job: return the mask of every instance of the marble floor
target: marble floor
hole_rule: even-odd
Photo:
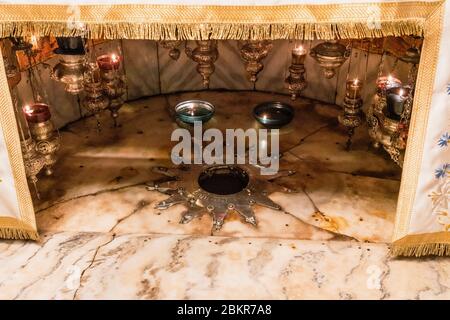
[[[381,151],[370,149],[366,126],[357,129],[351,152],[345,151],[346,132],[337,124],[338,107],[304,99],[291,102],[287,96],[266,93],[209,91],[157,96],[127,103],[121,108],[118,128],[114,128],[107,112],[101,116],[102,131],[97,133],[95,118],[88,117],[61,128],[62,148],[53,177],[40,177],[39,186],[42,200],[34,199],[38,226],[41,238],[40,242],[0,241],[0,299],[119,299],[245,299],[407,299],[450,298],[450,262],[448,258],[394,259],[389,256],[389,251],[401,174],[401,170]],[[168,196],[145,188],[147,182],[161,180],[161,174],[153,168],[160,166],[170,167],[171,133],[177,126],[169,112],[177,102],[188,99],[205,99],[216,105],[216,115],[206,126],[222,129],[258,127],[251,115],[252,107],[261,101],[277,100],[292,103],[296,112],[293,122],[280,131],[281,169],[296,172],[288,176],[281,176],[270,180],[271,191],[268,196],[282,207],[281,211],[255,206],[257,227],[243,223],[237,214],[230,214],[220,231],[213,231],[211,218],[206,215],[187,224],[178,223],[185,206],[180,204],[165,210],[155,209],[155,204]]]

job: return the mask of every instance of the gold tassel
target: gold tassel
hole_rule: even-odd
[[[13,228],[0,228],[0,238],[3,239],[12,239],[31,240],[35,240],[35,241],[39,240],[39,236],[37,232],[32,230],[21,229]]]
[[[307,40],[318,39],[324,40],[337,39],[358,39],[370,37],[379,37],[408,35],[423,36],[424,26],[424,20],[419,18],[414,20],[384,22],[380,23],[379,29],[373,28],[366,23],[345,22],[341,23],[311,23],[259,24],[225,23],[195,24],[160,23],[135,23],[125,22],[103,23],[86,23],[83,30],[69,28],[65,22],[38,22],[34,23],[24,21],[0,22],[0,37],[18,37],[33,34],[37,36],[82,36],[95,39],[136,39],[159,40],[196,40],[200,39],[235,40],[241,40],[252,39],[257,40],[272,39],[303,39]]]
[[[28,224],[24,221],[11,217],[0,217],[0,239],[11,239],[34,240],[39,240],[39,235],[35,227]]]
[[[450,232],[438,232],[434,233],[430,233],[411,235],[406,236],[396,241],[392,244],[391,253],[394,256],[413,256],[417,257],[430,255],[445,256],[450,256]]]

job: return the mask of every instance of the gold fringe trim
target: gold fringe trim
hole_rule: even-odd
[[[391,249],[391,254],[394,256],[411,256],[418,257],[430,255],[445,256],[450,256],[450,232],[437,232],[435,233],[428,233],[413,235],[409,235],[402,238],[394,242]]]
[[[37,230],[36,230],[22,222],[14,218],[10,217],[0,217],[0,239],[12,239],[31,240],[35,240],[35,241],[39,240],[39,236]]]
[[[381,37],[410,35],[423,36],[425,21],[443,1],[433,1],[345,3],[337,4],[306,4],[263,6],[174,5],[133,4],[95,5],[81,5],[77,6],[59,5],[22,5],[0,4],[0,37],[16,36],[81,36],[98,39],[188,40],[213,39],[222,40],[261,39],[320,39]]]
[[[393,238],[396,241],[408,236],[412,219],[416,216],[420,216],[431,212],[431,201],[429,204],[429,212],[417,211],[414,205],[417,197],[425,197],[425,190],[418,190],[419,180],[419,174],[423,165],[423,158],[427,155],[424,149],[426,137],[429,127],[433,125],[429,118],[431,108],[436,106],[432,106],[432,99],[434,91],[434,86],[437,73],[440,51],[448,49],[446,48],[441,48],[441,41],[443,37],[445,10],[445,5],[443,2],[429,17],[426,22],[424,38],[417,78],[411,118],[409,128],[408,141],[402,173]],[[442,52],[440,57],[443,58]]]
[[[207,39],[226,40],[240,40],[249,39],[258,40],[269,39],[273,40],[280,39],[303,39],[307,40],[320,39],[324,40],[337,39],[348,39],[375,38],[391,36],[403,36],[408,35],[423,36],[424,28],[424,19],[416,19],[409,21],[382,22],[379,29],[369,27],[367,23],[316,23],[294,24],[227,24],[223,23],[207,24],[140,24],[126,22],[114,23],[93,23],[85,24],[83,30],[68,28],[66,23],[48,22],[31,23],[27,22],[0,22],[0,37],[15,37],[28,36],[32,34],[40,37],[52,35],[57,36],[81,36],[93,39],[135,39],[158,40],[203,40]]]
[[[1,229],[0,230],[0,238],[5,239],[10,239],[31,240],[35,240],[35,241],[39,240],[39,236],[37,232],[35,231],[19,229],[3,228]]]

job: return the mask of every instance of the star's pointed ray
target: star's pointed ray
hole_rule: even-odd
[[[246,222],[256,226],[257,224],[256,218],[254,212],[250,206],[237,205],[235,208],[235,211],[239,213],[244,219]]]
[[[196,218],[198,218],[204,215],[206,212],[205,208],[193,204],[188,206],[187,210],[182,213],[182,217],[180,221],[181,224],[185,224],[191,221]]]

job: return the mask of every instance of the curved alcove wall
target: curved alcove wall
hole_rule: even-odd
[[[170,58],[168,50],[164,48],[155,41],[137,40],[117,40],[100,43],[95,46],[96,55],[115,52],[120,48],[124,57],[124,69],[128,83],[127,100],[133,100],[148,96],[185,91],[194,91],[203,90],[201,77],[196,70],[197,64],[187,57],[184,51],[185,43],[181,44],[179,48],[181,52],[180,58],[176,61]],[[255,86],[248,80],[243,62],[240,57],[237,41],[218,41],[219,57],[215,64],[215,71],[210,78],[210,89],[241,90],[251,90],[289,94],[284,85],[284,80],[288,74],[288,70],[291,60],[291,51],[296,43],[288,40],[276,40],[267,58],[263,61],[264,69],[260,72]],[[351,79],[358,74],[359,79],[366,80],[367,84],[362,92],[365,108],[369,104],[375,91],[375,83],[382,55],[370,53],[367,60],[367,52],[361,52],[354,48],[350,68],[348,59],[332,79],[326,79],[322,74],[319,66],[311,57],[307,57],[305,63],[307,74],[308,87],[302,92],[302,96],[329,103],[341,105],[345,91],[345,82],[349,69]],[[63,84],[50,80],[50,72],[52,68],[59,60],[56,56],[36,66],[41,73],[45,89],[48,95],[54,122],[59,127],[80,118],[78,103],[78,97],[69,94],[64,91]],[[21,81],[18,85],[20,104],[27,104],[31,99],[31,94],[27,72],[22,75],[26,81]],[[399,61],[394,73],[401,79],[406,80],[408,68],[406,64]],[[384,72],[387,73],[393,69],[395,58],[387,55],[384,65]],[[303,43],[308,50],[321,41],[313,41]],[[191,41],[187,43],[192,49],[196,46],[195,42]]]

